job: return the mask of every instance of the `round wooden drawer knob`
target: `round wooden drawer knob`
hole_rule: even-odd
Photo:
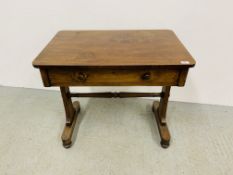
[[[141,76],[142,81],[143,80],[149,80],[151,77],[151,73],[149,72],[147,72],[145,73]]]
[[[77,76],[77,79],[80,81],[86,81],[87,79],[87,74],[82,72],[79,72]]]

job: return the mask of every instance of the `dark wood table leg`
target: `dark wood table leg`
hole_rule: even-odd
[[[157,124],[161,139],[161,145],[164,149],[165,148],[169,147],[170,139],[170,135],[166,121],[166,114],[168,102],[170,91],[170,86],[164,86],[162,89],[162,95],[159,103],[154,101],[152,109],[154,113],[156,120]]]
[[[61,139],[62,138],[63,145],[66,149],[67,148],[71,147],[72,143],[72,136],[73,132],[76,122],[78,114],[80,110],[80,105],[78,101],[75,101],[73,104],[71,98],[69,94],[70,94],[69,88],[67,87],[60,87],[60,89],[64,105],[66,116],[66,123],[63,132]]]

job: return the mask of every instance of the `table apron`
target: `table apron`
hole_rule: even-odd
[[[40,68],[42,79],[45,87],[56,86],[184,86],[188,72],[188,68],[178,69],[179,68],[174,68],[167,69],[169,68],[145,69],[110,69],[106,68],[84,69],[80,68],[58,67],[43,68]]]

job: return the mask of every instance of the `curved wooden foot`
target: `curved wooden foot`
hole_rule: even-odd
[[[168,148],[170,143],[170,134],[166,123],[161,123],[161,122],[158,112],[158,102],[154,102],[153,105],[152,110],[154,113],[154,114],[158,128],[161,139],[161,142],[160,143],[163,148]]]
[[[66,124],[64,128],[63,133],[61,139],[62,137],[63,146],[66,148],[70,148],[72,145],[72,136],[75,126],[79,111],[80,111],[80,105],[78,101],[75,101],[73,104],[74,110],[75,108],[75,112],[74,114],[72,123],[69,125]]]

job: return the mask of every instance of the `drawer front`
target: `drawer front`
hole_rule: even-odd
[[[134,69],[130,70],[116,69],[118,70],[110,69],[89,69],[67,68],[51,68],[47,69],[47,73],[50,86],[175,86],[179,85],[180,70],[176,69],[152,69],[142,70]]]

